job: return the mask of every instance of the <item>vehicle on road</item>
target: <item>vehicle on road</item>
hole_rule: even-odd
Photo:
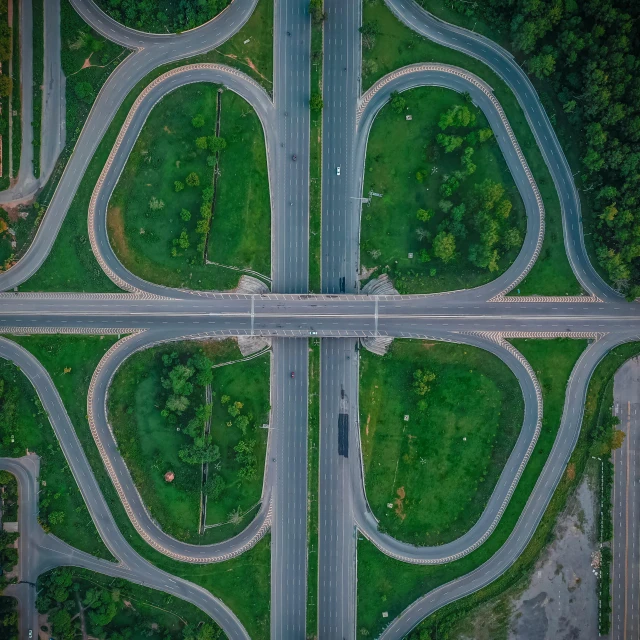
[[[340,176],[341,174],[341,167],[339,166],[337,166],[336,172],[337,176]]]
[[[29,639],[32,639],[33,637],[33,630],[31,629],[29,629],[28,634]]]
[[[292,155],[292,160],[295,161],[297,160],[297,156],[295,155],[296,154]]]
[[[295,376],[295,372],[293,371],[291,371],[291,378],[294,378]]]

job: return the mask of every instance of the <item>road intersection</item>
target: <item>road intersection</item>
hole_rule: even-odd
[[[578,196],[564,155],[533,88],[510,55],[486,39],[436,20],[408,0],[386,0],[393,12],[419,33],[483,60],[508,82],[521,104],[553,176],[561,199],[567,254],[586,295],[569,298],[523,298],[504,296],[525,277],[537,258],[544,234],[544,210],[538,189],[507,120],[490,87],[463,69],[437,64],[413,65],[384,77],[362,97],[359,93],[361,0],[325,0],[322,231],[322,294],[308,295],[310,27],[307,0],[276,0],[274,18],[274,98],[241,72],[222,65],[187,65],[163,74],[144,89],[131,110],[94,191],[89,212],[89,233],[96,260],[125,294],[10,293],[38,270],[49,254],[83,174],[111,120],[131,89],[156,67],[214,48],[238,31],[255,8],[256,0],[236,0],[219,16],[200,28],[173,36],[140,33],[113,22],[89,0],[72,0],[72,4],[94,29],[134,51],[116,69],[100,92],[32,246],[15,266],[0,277],[0,332],[130,334],[105,354],[92,379],[87,408],[92,432],[110,477],[136,530],[154,549],[185,562],[217,562],[242,553],[272,528],[271,638],[301,638],[306,636],[308,336],[321,337],[321,373],[318,634],[324,640],[356,637],[356,533],[358,529],[383,552],[402,561],[423,564],[447,562],[480,546],[498,524],[538,436],[543,410],[540,387],[530,366],[505,339],[518,336],[591,338],[591,343],[575,366],[567,388],[565,409],[556,442],[518,523],[501,550],[477,570],[425,595],[388,626],[382,637],[399,639],[431,612],[492,582],[513,564],[531,538],[556,488],[578,437],[588,382],[599,361],[613,346],[640,338],[640,311],[608,287],[591,266],[584,247]],[[527,210],[527,236],[517,260],[497,280],[476,289],[434,295],[370,296],[358,294],[360,202],[367,138],[372,122],[392,92],[431,84],[468,93],[488,118]],[[261,119],[267,146],[272,209],[272,293],[261,295],[175,290],[144,281],[121,266],[109,244],[106,228],[107,202],[150,110],[168,92],[190,82],[219,82],[247,99]],[[408,546],[380,532],[366,500],[358,431],[358,338],[382,337],[443,339],[478,346],[500,357],[518,377],[526,404],[523,429],[481,518],[462,538],[438,548]],[[271,394],[272,419],[261,507],[247,529],[227,542],[204,546],[187,545],[168,536],[151,520],[117,449],[105,410],[109,384],[119,366],[134,352],[167,340],[257,334],[273,338]],[[29,353],[8,340],[0,340],[0,356],[14,361],[35,385],[102,539],[119,563],[105,563],[59,546],[47,564],[25,571],[25,576],[58,564],[78,564],[175,593],[201,607],[233,638],[248,637],[241,623],[225,605],[202,589],[160,571],[131,550],[115,524],[49,375]],[[1,460],[0,465],[15,469],[30,513],[35,509],[33,487],[36,472],[16,461]],[[349,415],[349,458],[338,455],[338,414]],[[33,527],[22,529],[37,549],[52,538]]]

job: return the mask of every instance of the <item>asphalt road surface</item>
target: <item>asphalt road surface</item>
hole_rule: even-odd
[[[111,279],[136,294],[0,294],[0,328],[1,332],[136,333],[106,356],[94,377],[88,411],[101,452],[120,496],[140,534],[162,552],[194,562],[219,560],[248,548],[270,523],[272,530],[271,637],[301,638],[306,636],[307,450],[307,336],[321,336],[321,386],[319,592],[319,638],[354,638],[356,622],[355,524],[384,552],[408,562],[430,563],[465,552],[482,541],[499,519],[533,443],[541,417],[539,386],[526,362],[502,342],[509,335],[589,337],[593,341],[577,362],[568,384],[565,409],[556,442],[518,524],[500,551],[476,570],[419,598],[385,629],[384,638],[400,638],[431,612],[492,582],[513,564],[530,540],[563,473],[578,436],[588,381],[598,362],[614,345],[640,338],[640,307],[627,304],[601,281],[590,264],[584,248],[578,196],[567,163],[533,87],[509,54],[480,36],[440,22],[407,0],[386,0],[395,13],[419,33],[481,59],[503,77],[519,99],[554,178],[562,206],[567,253],[578,278],[590,297],[496,301],[528,272],[540,249],[544,221],[536,186],[491,89],[463,70],[442,66],[415,65],[389,76],[360,98],[360,2],[326,0],[323,137],[322,295],[308,296],[308,229],[310,20],[307,0],[276,0],[274,18],[274,100],[240,73],[221,69],[185,69],[166,78],[152,90],[136,112],[95,194],[90,230],[95,255]],[[373,118],[392,93],[423,85],[435,85],[468,92],[489,119],[527,210],[527,237],[518,258],[505,274],[485,287],[431,296],[359,296],[357,282],[360,199],[367,137]],[[108,198],[147,114],[161,96],[183,83],[203,80],[221,82],[247,98],[261,117],[267,144],[272,206],[272,294],[260,296],[170,290],[141,280],[123,268],[114,257],[104,228]],[[456,542],[439,549],[410,547],[381,534],[366,504],[358,435],[358,363],[355,338],[380,336],[437,339],[476,344],[500,356],[517,375],[524,393],[526,411],[521,435],[478,524]],[[249,528],[225,544],[191,548],[165,535],[148,517],[110,435],[104,407],[109,381],[127,354],[159,341],[216,335],[261,335],[273,337],[272,418],[262,506]],[[133,50],[110,77],[98,97],[31,248],[14,268],[0,275],[0,288],[7,290],[23,282],[41,266],[50,250],[90,159],[122,101],[140,80],[159,65],[212,49],[238,31],[251,14],[257,0],[235,0],[217,19],[181,35],[144,34],[116,24],[88,0],[72,0],[73,5],[95,29]],[[245,630],[229,609],[202,589],[161,572],[133,552],[115,525],[50,377],[32,356],[8,340],[0,340],[0,355],[15,362],[33,381],[101,536],[119,563],[108,563],[87,557],[47,538],[36,525],[25,525],[25,544],[47,560],[24,574],[59,564],[77,564],[159,588],[193,602],[218,621],[230,638],[246,638]],[[339,422],[349,416],[348,457],[338,449]],[[21,484],[35,481],[35,471],[23,468]],[[33,610],[29,593],[20,594],[26,610]],[[35,498],[28,499],[28,513],[35,514]]]
[[[613,510],[613,559],[611,576],[612,588],[612,613],[611,640],[630,640],[640,637],[640,458],[638,454],[640,442],[640,358],[633,358],[625,363],[614,375],[614,414],[621,420],[618,428],[626,434],[622,446],[613,453],[614,469]]]

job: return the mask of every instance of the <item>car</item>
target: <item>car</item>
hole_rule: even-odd
[[[337,166],[337,168],[336,172],[337,176],[340,176],[341,174],[341,167],[339,166]]]
[[[32,639],[33,637],[33,630],[31,629],[29,629],[28,634],[29,639]]]
[[[296,154],[292,155],[292,160],[295,161],[297,160],[297,156],[295,155]]]
[[[291,378],[294,378],[295,376],[295,372],[293,371],[291,371]]]
[[[319,334],[318,333],[317,331],[316,331],[310,331],[310,335],[314,336]]]

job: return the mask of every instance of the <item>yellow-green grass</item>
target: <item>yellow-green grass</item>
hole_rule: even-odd
[[[370,50],[363,50],[363,89],[367,88],[385,74],[403,66],[418,62],[440,62],[455,65],[474,73],[486,81],[493,89],[507,116],[540,189],[546,212],[546,233],[541,255],[529,276],[519,286],[520,294],[572,295],[579,294],[581,289],[572,272],[564,250],[560,205],[553,182],[524,114],[514,95],[504,82],[483,63],[463,53],[441,46],[422,37],[398,21],[384,4],[384,0],[374,0],[363,4],[363,22],[376,22],[381,32],[376,38],[375,46]],[[370,60],[375,64],[375,68],[367,66]]]
[[[566,385],[573,366],[586,346],[586,341],[578,340],[556,339],[547,341],[541,340],[513,340],[514,344],[529,361],[535,371],[542,386],[545,409],[541,433],[533,453],[507,508],[495,531],[481,547],[462,559],[445,565],[431,566],[418,566],[408,565],[391,559],[381,553],[369,542],[361,540],[358,545],[358,574],[368,578],[358,582],[358,629],[365,629],[373,637],[377,636],[386,623],[401,613],[409,604],[436,587],[471,571],[495,554],[509,536],[519,517],[552,448],[561,419]],[[389,619],[382,618],[382,611],[388,611]]]
[[[269,636],[270,578],[270,536],[266,537],[251,550],[230,561],[205,565],[186,564],[172,560],[151,548],[134,529],[124,509],[105,469],[90,431],[86,416],[86,398],[91,376],[102,355],[114,343],[114,338],[106,337],[57,335],[53,336],[32,336],[16,338],[20,343],[37,357],[52,376],[114,519],[128,542],[138,553],[163,570],[196,583],[223,600],[239,618],[252,638],[267,640]],[[63,373],[63,367],[69,367],[73,370],[67,374]]]
[[[459,189],[450,198],[444,198],[438,193],[444,177],[462,169],[460,159],[464,145],[457,150],[446,154],[436,142],[436,135],[443,132],[437,127],[439,116],[453,106],[466,104],[462,96],[450,90],[433,87],[420,87],[403,93],[412,121],[406,121],[405,113],[397,114],[390,104],[385,105],[375,119],[368,141],[363,195],[367,198],[370,191],[383,194],[382,198],[372,197],[370,205],[362,208],[361,263],[366,268],[378,267],[374,275],[388,267],[394,283],[400,293],[430,293],[478,286],[492,280],[509,266],[518,254],[519,246],[506,251],[499,262],[499,271],[494,272],[476,267],[468,260],[469,246],[477,242],[477,233],[469,219],[472,215],[470,203],[476,185],[488,180],[502,184],[513,208],[504,226],[517,228],[523,238],[526,228],[526,216],[521,198],[495,139],[476,145],[472,160],[477,167],[475,173],[463,180]],[[438,226],[451,214],[445,214],[437,204],[442,200],[449,200],[455,205],[465,203],[468,210],[463,222],[468,230],[466,238],[456,238],[457,257],[447,264],[434,257],[431,248],[432,240],[438,233]],[[475,127],[449,129],[444,133],[464,136],[473,129],[489,127],[488,122],[480,110],[468,104],[477,117]],[[420,222],[416,216],[418,209],[431,209],[436,213],[429,222]],[[420,262],[419,255],[421,248],[432,254],[430,262]],[[430,162],[428,155],[438,149],[438,158]],[[417,234],[419,228],[430,235],[422,240]],[[424,177],[420,182],[416,176],[419,171]],[[429,275],[435,267],[435,275]]]

